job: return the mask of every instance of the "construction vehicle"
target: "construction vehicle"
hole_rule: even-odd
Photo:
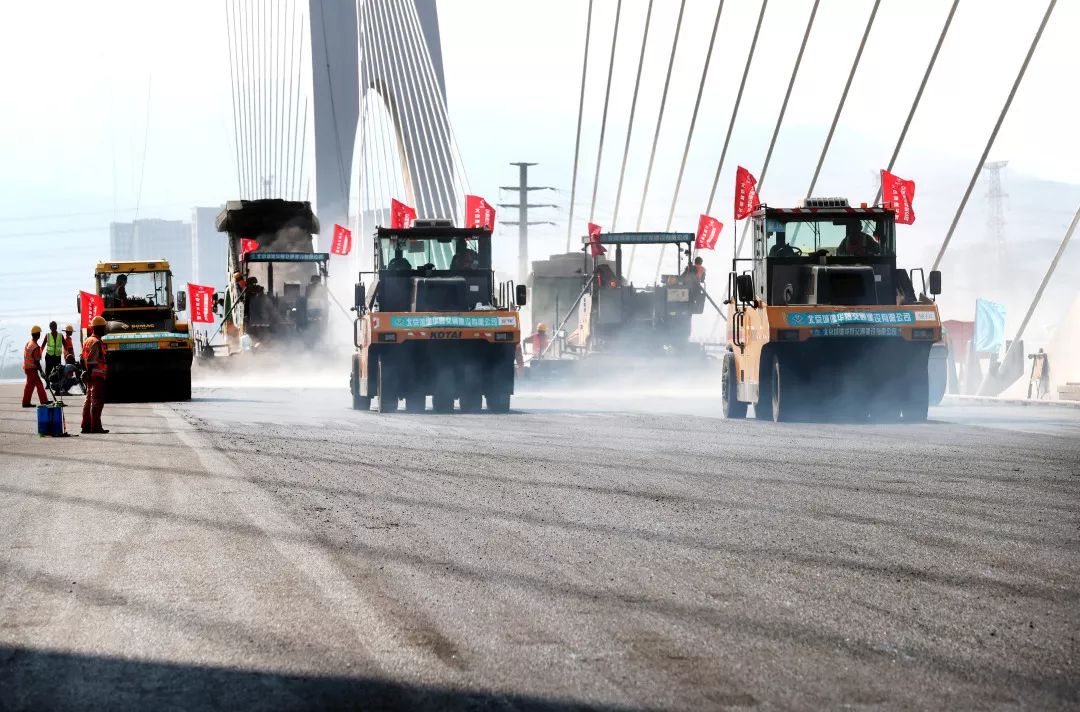
[[[907,271],[896,267],[894,211],[884,207],[852,208],[844,198],[807,199],[802,208],[780,209],[763,205],[751,215],[753,258],[734,258],[728,282],[728,342],[723,364],[722,400],[725,417],[744,417],[752,403],[756,417],[777,421],[828,418],[926,421],[929,397],[928,359],[932,345],[941,340],[942,328],[938,309],[932,298],[940,293],[940,272],[929,272],[929,290],[922,269]],[[913,286],[917,275],[923,284],[918,297]]]
[[[227,233],[227,286],[222,297],[225,343],[217,346],[202,342],[200,353],[209,357],[218,348],[230,355],[276,348],[283,345],[313,347],[323,342],[327,329],[329,293],[326,286],[330,254],[314,252],[314,236],[321,229],[308,201],[262,200],[229,201],[216,220],[217,231]]]
[[[455,227],[446,220],[417,220],[410,229],[377,228],[374,241],[375,279],[368,290],[363,282],[357,283],[355,290],[354,353],[350,383],[354,409],[367,410],[376,396],[379,412],[395,412],[403,399],[408,412],[423,412],[430,394],[435,412],[451,412],[456,399],[462,412],[480,412],[484,399],[490,412],[508,412],[514,387],[516,351],[520,341],[519,309],[526,301],[525,285],[514,286],[512,281],[496,284],[491,258],[491,230]]]
[[[566,300],[566,278],[553,274],[547,267],[543,276],[534,270],[534,321],[545,317],[536,306],[569,302],[567,310],[561,314],[549,346],[544,351],[533,354],[526,371],[529,379],[541,385],[596,377],[601,374],[614,372],[625,373],[636,366],[648,367],[654,378],[663,373],[684,377],[694,370],[715,365],[703,345],[690,340],[692,316],[702,314],[709,298],[691,263],[691,249],[695,236],[691,233],[663,232],[624,232],[602,234],[604,249],[614,247],[614,260],[579,254],[574,275],[580,291],[574,300]],[[633,248],[675,246],[677,269],[675,273],[660,275],[657,284],[637,288],[624,274],[624,248],[627,244]],[[576,263],[569,257],[549,263],[562,265],[564,271]]]
[[[106,385],[110,400],[188,400],[191,396],[191,372],[194,350],[194,342],[189,324],[179,319],[176,313],[187,309],[187,291],[173,291],[172,272],[166,259],[141,261],[98,262],[95,269],[96,292],[104,302],[102,315],[109,324],[108,332],[103,338],[107,351],[108,372]]]

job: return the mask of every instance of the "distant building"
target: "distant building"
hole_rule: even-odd
[[[218,292],[225,288],[227,264],[227,236],[216,231],[215,220],[225,206],[216,207],[196,207],[192,209],[191,237],[193,266],[192,281],[205,286],[213,286]]]
[[[173,274],[174,288],[183,288],[192,278],[193,271],[191,226],[187,223],[175,220],[144,219],[129,223],[110,223],[110,259],[117,260],[165,259],[169,262]]]

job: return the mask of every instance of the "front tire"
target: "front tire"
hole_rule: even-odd
[[[380,356],[378,360],[378,376],[377,393],[379,401],[378,412],[383,413],[395,413],[398,409],[398,396],[396,379],[393,368]]]
[[[727,352],[724,356],[722,368],[722,412],[725,419],[746,418],[748,404],[738,400],[736,359],[733,353]]]
[[[780,355],[775,355],[772,362],[770,387],[772,418],[774,422],[785,422],[795,420],[797,416],[798,404],[797,384],[796,384],[792,367],[787,359],[781,359]]]
[[[907,392],[902,408],[902,418],[904,422],[926,422],[928,415],[929,399],[929,375],[926,361],[920,357],[912,358],[908,367],[908,376],[906,386]]]

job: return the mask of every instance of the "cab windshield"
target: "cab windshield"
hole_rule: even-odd
[[[110,272],[98,273],[98,290],[103,299],[105,309],[126,308],[169,307],[168,273],[164,271],[153,272]]]
[[[766,245],[769,258],[787,258],[808,256],[814,253],[838,257],[895,257],[895,245],[893,223],[884,216],[868,218],[864,216],[836,217],[824,218],[812,215],[771,217],[766,220]]]
[[[480,264],[478,253],[478,241],[462,239],[444,242],[432,239],[415,239],[380,240],[382,265],[390,269],[418,269],[428,264],[433,265],[435,270],[477,269],[485,268],[491,266]],[[401,252],[401,258],[396,256],[397,250]]]

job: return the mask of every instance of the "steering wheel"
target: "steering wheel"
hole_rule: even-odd
[[[145,301],[148,306],[155,306],[155,299],[156,295],[154,293],[150,293],[145,296]]]
[[[796,246],[788,244],[785,244],[777,250],[775,257],[786,258],[796,256],[802,256],[803,254],[801,249]]]

